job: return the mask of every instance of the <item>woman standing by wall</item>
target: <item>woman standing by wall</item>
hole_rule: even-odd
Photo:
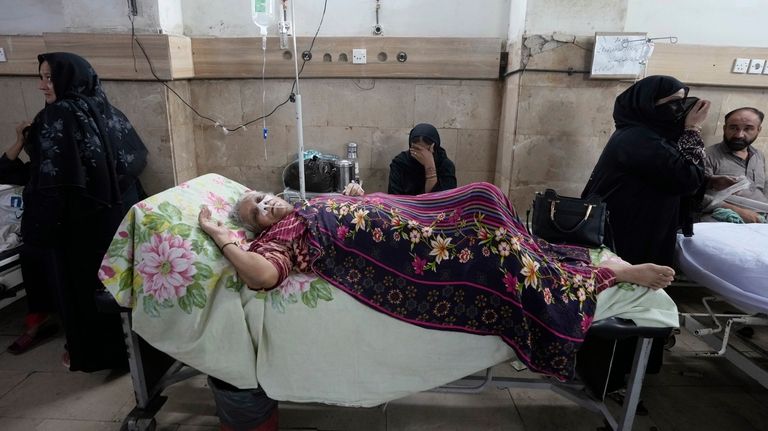
[[[94,70],[85,59],[70,53],[50,53],[39,55],[40,90],[44,93],[46,107],[35,116],[23,145],[31,161],[14,166],[28,178],[23,194],[25,209],[22,221],[22,235],[25,247],[47,257],[38,269],[55,294],[66,335],[66,350],[61,360],[70,370],[91,371],[126,366],[126,354],[118,315],[100,314],[95,308],[94,293],[103,287],[98,278],[99,266],[116,228],[129,207],[145,196],[137,177],[146,165],[147,150],[127,118],[109,103]]]

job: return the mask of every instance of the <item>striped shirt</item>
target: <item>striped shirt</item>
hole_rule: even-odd
[[[309,250],[307,244],[307,227],[304,220],[294,212],[292,212],[266,230],[261,232],[250,245],[248,251],[260,254],[274,266],[278,273],[278,281],[274,286],[279,286],[294,268],[300,272],[310,272],[309,257]]]

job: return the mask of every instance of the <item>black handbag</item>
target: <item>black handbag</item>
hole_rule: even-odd
[[[336,187],[334,159],[323,157],[314,156],[304,161],[305,191],[315,193],[330,193],[335,191]],[[294,190],[299,190],[300,186],[299,171],[298,161],[293,161],[284,168],[283,175],[284,186]]]
[[[531,229],[534,235],[552,243],[561,243],[574,244],[589,247],[599,247],[603,245],[607,215],[607,206],[598,196],[592,196],[585,199],[569,197],[559,195],[552,189],[548,189],[543,193],[537,192],[533,202],[533,207]]]

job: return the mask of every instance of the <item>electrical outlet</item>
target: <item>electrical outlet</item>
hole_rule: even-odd
[[[764,59],[751,59],[749,68],[748,73],[751,74],[761,74],[763,71],[765,66],[766,60]]]
[[[0,62],[6,62],[7,60],[5,53],[4,48],[0,47]]]
[[[743,58],[737,58],[734,62],[732,70],[732,73],[747,73],[749,68],[750,60],[751,59]]]
[[[363,48],[364,49],[353,49],[352,56],[352,63],[355,64],[366,64],[367,62],[367,50]]]

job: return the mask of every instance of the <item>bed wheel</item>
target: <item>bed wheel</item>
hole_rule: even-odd
[[[126,424],[128,426],[126,427],[127,431],[155,431],[157,426],[156,418],[129,418]]]
[[[665,341],[664,346],[664,350],[668,350],[675,346],[676,344],[676,337],[674,332],[669,335]]]

